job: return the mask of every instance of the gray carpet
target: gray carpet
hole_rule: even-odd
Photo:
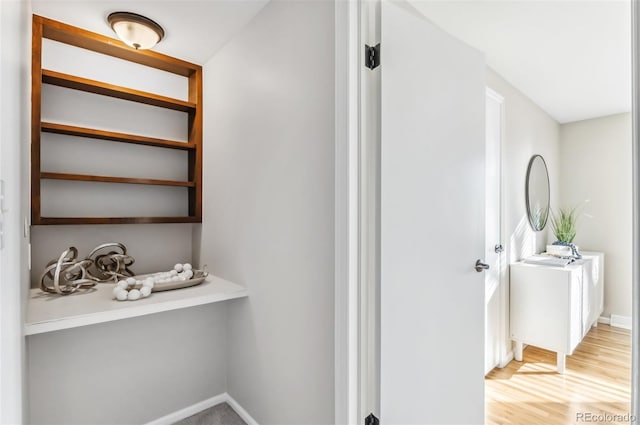
[[[222,403],[203,411],[175,423],[174,425],[247,425],[233,409],[226,403]]]

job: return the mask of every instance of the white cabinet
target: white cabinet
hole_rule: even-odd
[[[563,374],[565,366],[565,355],[570,355],[588,332],[591,326],[595,326],[603,308],[604,253],[594,252],[583,252],[583,259],[571,265],[563,267],[536,264],[516,263],[510,266],[510,332],[512,340],[516,343],[515,359],[522,361],[522,350],[524,343],[557,352],[557,371]]]

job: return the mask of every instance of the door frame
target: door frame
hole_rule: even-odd
[[[0,36],[4,50],[0,60],[0,89],[2,93],[0,107],[2,111],[0,130],[1,169],[0,178],[4,183],[4,199],[0,206],[3,246],[0,250],[2,294],[0,298],[0,423],[27,423],[26,346],[23,329],[28,287],[28,246],[26,214],[28,207],[28,190],[23,190],[28,184],[28,170],[21,166],[28,155],[29,144],[24,142],[30,131],[30,105],[28,101],[30,90],[30,73],[24,73],[25,69],[30,69],[31,47],[31,11],[28,2],[0,2]]]
[[[640,321],[640,188],[640,76],[640,55],[637,50],[640,46],[640,7],[639,0],[632,0],[631,4],[632,46],[632,136],[632,188],[633,200],[632,257],[633,261],[632,288],[632,345],[631,414],[638,416],[640,407],[640,392],[638,387],[640,383],[640,359],[639,355]]]
[[[379,246],[375,229],[378,222],[377,206],[379,189],[377,183],[379,133],[377,125],[367,125],[370,121],[377,122],[379,115],[379,94],[368,89],[379,77],[379,72],[372,72],[364,67],[364,44],[375,45],[379,39],[379,15],[380,1],[347,0],[335,2],[335,93],[336,97],[335,180],[335,236],[335,423],[340,424],[360,424],[369,413],[379,415],[377,355],[378,349],[377,326],[375,319],[378,306],[377,283],[378,264],[377,259]]]
[[[504,368],[513,358],[513,350],[510,343],[509,336],[509,312],[508,299],[509,301],[507,266],[507,244],[504,240],[507,231],[505,218],[506,206],[504,194],[505,192],[505,183],[504,174],[506,134],[505,119],[505,97],[493,88],[488,85],[486,87],[486,96],[492,98],[500,103],[500,141],[499,164],[499,216],[500,242],[505,248],[499,257],[500,270],[498,279],[499,279],[499,344],[500,346],[497,367]]]
[[[334,253],[335,265],[334,294],[334,367],[335,379],[334,392],[336,424],[358,424],[358,398],[361,393],[359,386],[359,337],[361,324],[359,318],[359,257],[361,249],[359,245],[360,208],[359,203],[360,186],[359,179],[360,109],[360,70],[361,56],[359,28],[361,0],[351,0],[334,2],[335,24],[335,166],[335,232]]]
[[[335,97],[336,101],[335,176],[335,216],[336,220],[335,235],[335,414],[336,424],[360,424],[365,411],[362,400],[376,399],[361,384],[361,336],[368,334],[360,316],[360,307],[365,300],[360,297],[360,286],[366,284],[358,269],[364,254],[361,244],[361,229],[368,229],[362,225],[374,211],[375,204],[361,204],[361,196],[365,190],[360,179],[362,164],[367,162],[367,158],[360,149],[361,141],[360,129],[369,124],[362,114],[361,96],[363,43],[360,38],[362,29],[361,14],[363,7],[379,4],[379,1],[348,0],[335,2]],[[637,416],[640,412],[640,350],[639,346],[640,336],[640,53],[640,0],[632,0],[631,6],[633,82],[632,97],[632,111],[633,133],[632,138],[633,250],[633,272],[632,287],[633,299],[631,409],[631,414]]]

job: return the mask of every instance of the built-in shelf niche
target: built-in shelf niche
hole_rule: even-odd
[[[135,223],[201,223],[202,211],[202,67],[152,51],[137,51],[116,40],[69,25],[34,15],[33,20],[32,81],[32,136],[31,159],[31,191],[32,225],[62,224],[112,224]],[[187,179],[177,180],[97,174],[83,174],[42,169],[42,152],[41,139],[43,133],[48,133],[104,141],[140,145],[150,149],[158,148],[185,151],[187,160]],[[179,188],[188,191],[187,214],[178,216],[124,216],[112,217],[76,216],[43,216],[42,199],[41,193],[43,180],[109,184],[142,185]],[[93,95],[102,96],[185,113],[187,121],[187,140],[183,141],[119,132],[104,128],[96,128],[42,120],[43,94],[43,84],[60,87]],[[42,68],[42,51],[43,39],[47,39],[188,78],[188,99],[183,100],[56,71]],[[96,185],[98,191],[102,186]]]

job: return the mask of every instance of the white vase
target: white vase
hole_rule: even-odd
[[[562,245],[547,245],[546,250],[547,253],[552,255],[559,256],[569,256],[573,255],[573,253],[571,247]],[[578,250],[578,248],[576,245],[576,250]]]

